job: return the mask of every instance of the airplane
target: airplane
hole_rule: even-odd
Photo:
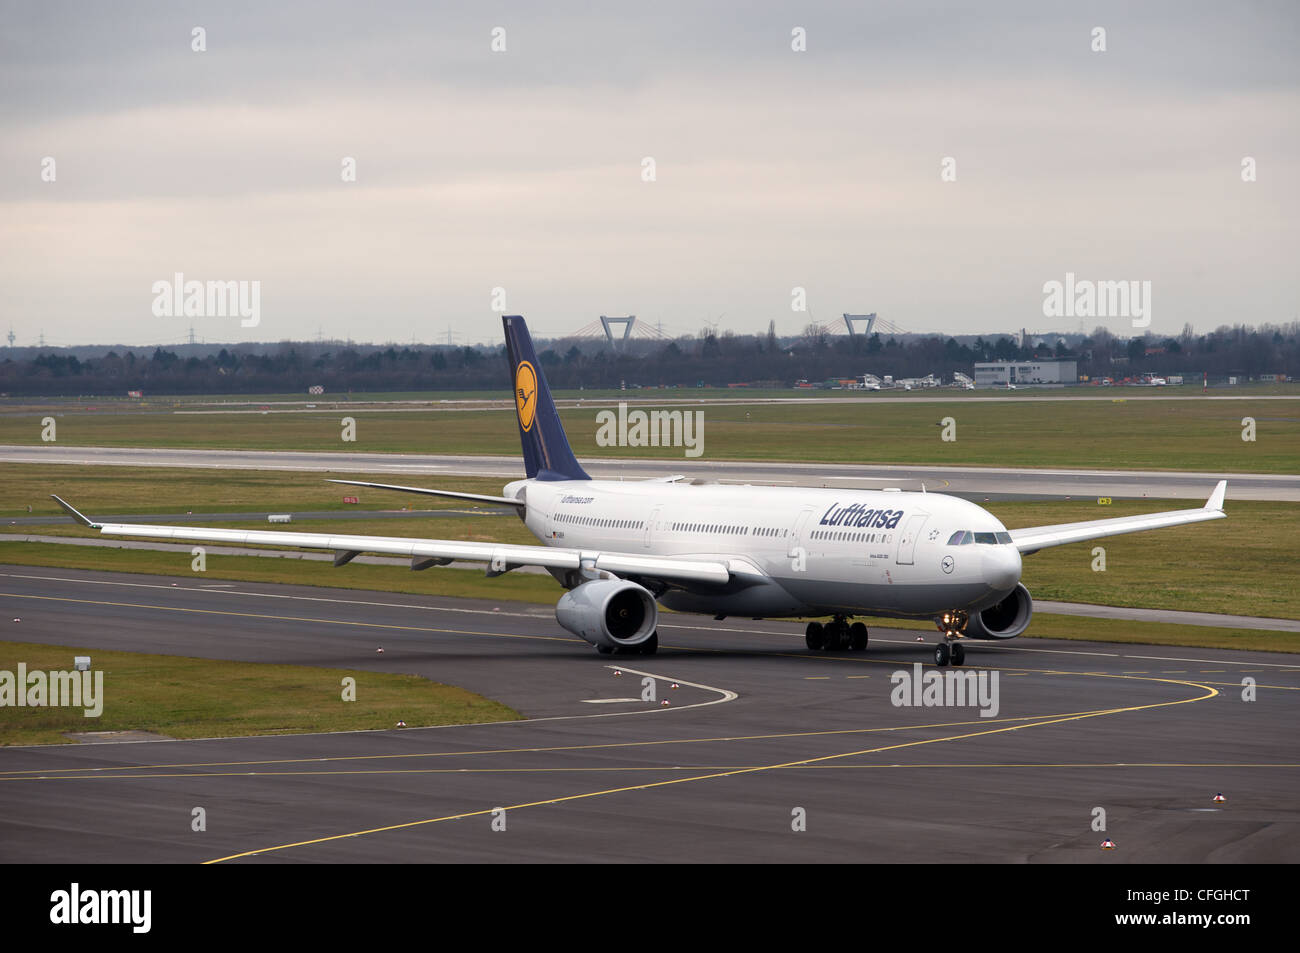
[[[730,485],[676,476],[629,482],[591,479],[573,454],[522,316],[502,317],[526,479],[508,482],[501,496],[348,480],[328,482],[512,507],[540,545],[95,522],[58,496],[52,496],[77,522],[106,536],[297,547],[333,551],[336,568],[365,552],[410,557],[412,571],[462,561],[486,563],[489,578],[526,566],[543,567],[565,588],[554,609],[558,625],[593,645],[599,654],[652,654],[658,649],[658,606],[689,613],[755,618],[830,617],[806,624],[805,642],[810,651],[865,650],[870,634],[858,616],[934,620],[943,636],[934,649],[935,665],[964,664],[964,640],[1006,640],[1024,633],[1033,615],[1032,597],[1021,581],[1022,557],[1046,548],[1121,534],[1224,518],[1225,481],[1219,481],[1204,507],[1011,530],[979,505],[950,495],[889,488],[874,490]]]

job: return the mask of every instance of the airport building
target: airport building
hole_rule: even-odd
[[[1077,363],[1076,359],[1038,359],[1030,361],[976,363],[974,373],[976,387],[1036,386],[1057,387],[1078,383]]]

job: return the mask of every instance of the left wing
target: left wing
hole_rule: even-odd
[[[215,543],[284,546],[333,551],[337,567],[363,552],[411,557],[413,570],[463,560],[489,563],[488,575],[497,575],[521,566],[532,565],[546,568],[604,570],[617,575],[641,575],[670,581],[724,584],[732,578],[731,568],[726,562],[581,549],[395,537],[358,536],[141,524],[102,524],[91,520],[57,495],[51,496],[80,525],[99,530],[103,536],[140,537]]]
[[[1022,554],[1032,553],[1040,549],[1109,536],[1224,518],[1223,506],[1227,483],[1225,479],[1219,482],[1206,504],[1200,508],[1038,527],[1011,530],[1009,534],[1013,543]]]

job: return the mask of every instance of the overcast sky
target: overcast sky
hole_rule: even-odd
[[[567,334],[604,315],[634,314],[676,335],[713,323],[740,332],[798,333],[807,323],[870,310],[908,331],[1133,330],[1129,317],[1044,317],[1044,282],[1065,279],[1151,281],[1152,332],[1297,319],[1300,9],[1297,3],[751,3],[549,4],[465,3],[0,3],[0,335],[13,326],[19,344],[150,343],[182,341],[192,319],[155,316],[153,282],[170,279],[260,281],[260,324],[207,314],[192,320],[200,338],[224,341],[327,337],[372,341],[500,341],[493,289],[541,335]],[[792,311],[792,288],[805,287],[809,312]],[[356,182],[342,181],[343,158],[356,158]],[[955,159],[956,181],[941,180],[944,157]],[[1244,158],[1254,158],[1257,181],[1242,182]],[[192,50],[194,27],[206,31],[206,52]],[[806,31],[806,51],[792,50],[794,28]],[[504,29],[505,52],[491,50],[495,27]],[[1105,52],[1095,52],[1094,28],[1105,28]],[[645,158],[653,158],[655,181],[642,180]]]

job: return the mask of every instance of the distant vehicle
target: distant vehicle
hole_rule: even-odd
[[[573,453],[522,316],[502,317],[525,479],[510,481],[500,496],[348,480],[329,480],[339,484],[510,507],[539,542],[531,545],[459,540],[96,522],[54,496],[70,517],[105,536],[299,547],[332,552],[338,568],[364,552],[406,557],[415,572],[461,560],[487,563],[490,578],[527,566],[544,567],[563,588],[555,610],[557,625],[593,645],[599,653],[653,654],[658,648],[658,604],[680,612],[748,618],[829,617],[806,625],[809,650],[864,650],[869,630],[853,616],[933,619],[943,636],[933,655],[936,665],[963,664],[967,639],[1012,639],[1026,630],[1033,612],[1032,599],[1021,579],[1023,557],[1042,549],[1138,531],[1222,519],[1226,482],[1220,480],[1203,507],[1009,530],[994,516],[973,502],[939,493],[863,489],[723,485],[671,475],[643,481],[592,480]]]

